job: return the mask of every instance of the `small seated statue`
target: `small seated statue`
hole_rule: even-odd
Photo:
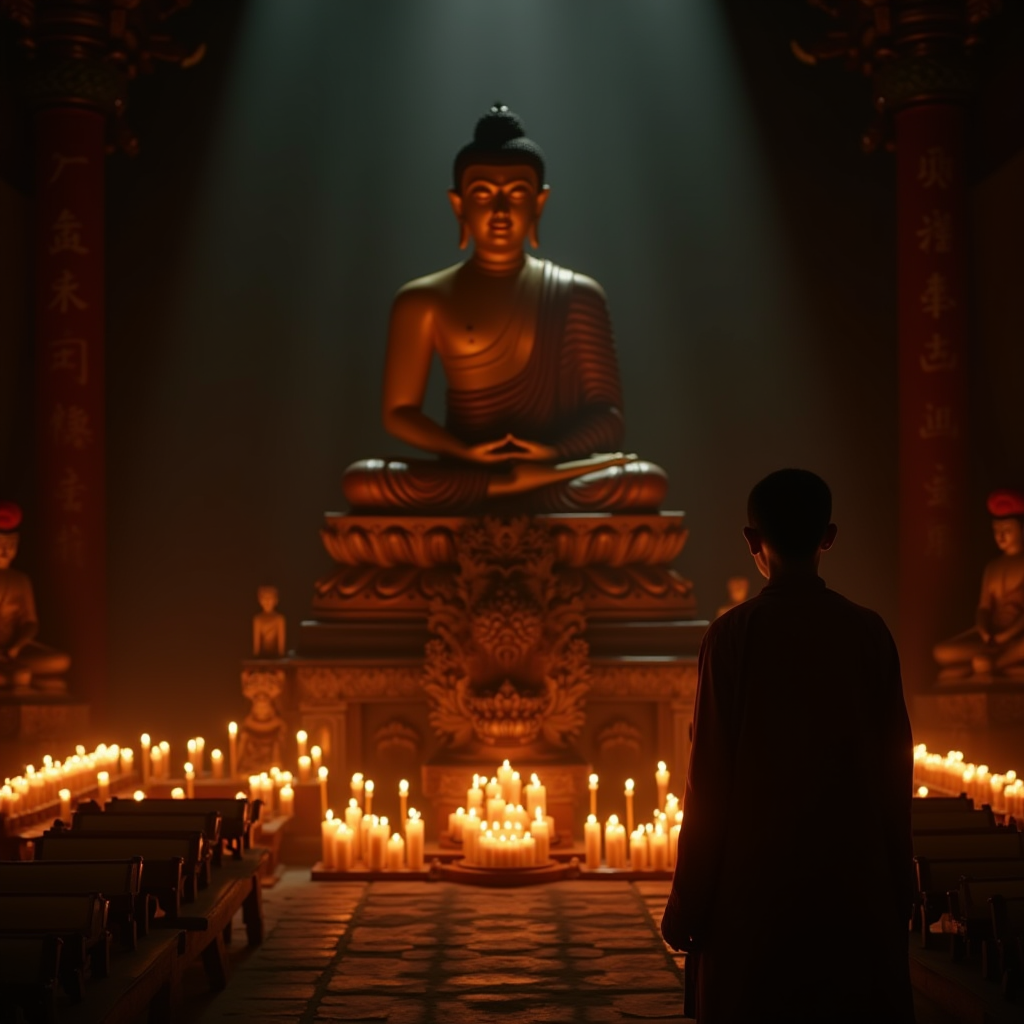
[[[243,675],[242,687],[243,693],[251,702],[251,709],[241,723],[238,750],[238,769],[242,774],[264,771],[273,765],[282,765],[283,742],[289,727],[278,709],[276,701],[280,698],[285,686],[284,674],[280,671],[248,670]]]
[[[939,680],[973,677],[986,680],[1001,676],[1024,680],[1024,494],[1002,489],[991,494],[988,503],[995,542],[1002,554],[988,563],[984,569],[975,627],[934,646],[934,657],[940,668]]]
[[[62,690],[66,687],[59,677],[69,669],[70,656],[39,643],[35,638],[39,628],[32,584],[27,575],[11,567],[19,546],[19,528],[22,518],[21,508],[12,502],[0,502],[0,685],[28,686],[35,680],[37,687],[48,690]]]
[[[544,154],[508,107],[497,104],[477,123],[474,139],[457,154],[449,199],[460,228],[462,249],[473,243],[471,259],[410,282],[399,290],[391,310],[383,393],[383,421],[388,433],[437,459],[367,459],[352,464],[343,476],[343,492],[356,513],[473,514],[496,508],[528,512],[656,511],[665,495],[668,480],[660,467],[620,452],[624,431],[620,378],[604,292],[594,280],[523,253],[526,240],[538,247],[538,224],[551,191],[544,182]],[[439,357],[448,385],[444,426],[427,416],[422,407],[433,355]]]
[[[286,622],[284,616],[276,610],[279,599],[278,589],[273,586],[260,586],[257,591],[257,600],[262,610],[253,617],[253,655],[259,658],[279,658],[284,656],[286,648],[285,641]]]

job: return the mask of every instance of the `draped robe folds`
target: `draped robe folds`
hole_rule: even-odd
[[[526,366],[508,381],[475,391],[448,389],[445,429],[467,445],[496,441],[509,433],[526,440],[549,444],[555,448],[560,462],[618,450],[623,441],[622,393],[610,323],[605,303],[597,292],[577,286],[573,272],[543,261],[534,340]],[[403,511],[422,513],[473,513],[488,505],[488,486],[495,473],[508,471],[508,465],[486,466],[456,459],[366,459],[347,468],[343,480],[344,494],[356,512]],[[572,480],[550,484],[501,503],[536,512],[657,509],[668,485],[661,468],[639,460],[628,465],[595,471]]]
[[[700,652],[696,715],[675,873],[661,928],[671,946],[700,950],[696,1002],[698,1024],[815,1021],[913,1021],[908,960],[908,927],[914,890],[910,814],[914,755],[896,648],[880,617],[836,594],[815,578],[769,583],[758,596],[726,613],[709,627]]]

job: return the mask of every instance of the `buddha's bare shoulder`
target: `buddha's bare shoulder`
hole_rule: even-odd
[[[450,293],[457,274],[464,264],[460,263],[407,282],[398,289],[394,301],[395,306],[418,306],[422,304],[433,305]]]

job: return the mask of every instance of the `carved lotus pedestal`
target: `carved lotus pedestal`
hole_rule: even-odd
[[[588,799],[587,774],[597,770],[609,783],[598,813],[622,813],[621,782],[628,776],[636,778],[638,809],[655,806],[655,761],[668,761],[680,790],[685,770],[696,681],[696,651],[707,623],[695,620],[692,587],[672,567],[688,536],[682,512],[649,515],[563,514],[538,516],[464,518],[328,515],[321,533],[336,570],[316,585],[311,619],[300,624],[295,656],[273,662],[284,677],[281,713],[323,747],[331,770],[332,802],[336,809],[347,803],[348,775],[358,770],[375,780],[374,811],[395,816],[399,778],[412,782],[410,804],[426,812],[428,834],[462,803],[474,773],[491,773],[507,757],[526,782],[536,770],[560,807],[557,826],[581,833]],[[258,670],[261,662],[249,661],[246,672]]]

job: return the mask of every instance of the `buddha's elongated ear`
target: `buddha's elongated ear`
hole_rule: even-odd
[[[535,249],[539,248],[539,222],[541,217],[550,192],[550,186],[544,186],[541,191],[537,194],[535,205],[534,219],[529,228],[528,236],[531,247]]]
[[[469,243],[469,230],[463,217],[463,198],[461,194],[454,190],[448,190],[448,197],[454,213],[459,222],[460,228],[459,249],[466,249]]]

